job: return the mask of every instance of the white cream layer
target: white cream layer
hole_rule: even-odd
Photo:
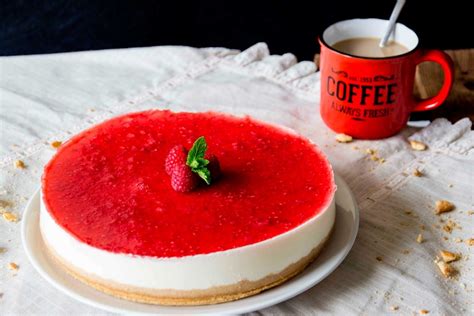
[[[163,289],[186,290],[207,289],[215,286],[230,285],[243,280],[255,281],[261,279],[270,274],[276,274],[307,255],[327,237],[331,230],[335,221],[335,204],[334,197],[328,208],[322,211],[318,215],[292,230],[267,240],[254,244],[229,250],[207,254],[182,257],[161,258],[115,253],[92,247],[80,241],[62,228],[52,217],[41,199],[40,225],[43,238],[47,243],[64,261],[81,270],[104,279],[131,286],[154,289]]]

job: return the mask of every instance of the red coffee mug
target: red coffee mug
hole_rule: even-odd
[[[391,39],[409,49],[407,53],[399,55],[379,58],[363,57],[356,56],[335,50],[331,45],[343,40],[355,38],[381,38],[388,21],[377,19],[353,19],[339,22],[327,28],[319,39],[321,49],[320,62],[321,84],[321,94],[320,113],[325,123],[335,132],[348,134],[356,138],[367,139],[376,139],[388,137],[397,133],[406,125],[411,112],[430,110],[440,106],[447,97],[452,86],[454,69],[450,57],[445,53],[439,50],[418,50],[418,37],[413,31],[401,24],[397,23]],[[444,73],[444,82],[442,88],[436,96],[416,102],[413,93],[416,65],[427,61],[440,63]]]

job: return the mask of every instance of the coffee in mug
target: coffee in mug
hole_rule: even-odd
[[[360,38],[353,38],[340,41],[332,45],[332,48],[343,53],[352,55],[360,57],[371,57],[376,58],[393,56],[402,54],[408,52],[408,48],[407,48],[401,44],[394,41],[390,41],[383,47],[379,47],[380,39],[378,38],[368,38],[362,37]]]
[[[411,112],[429,110],[440,106],[448,96],[453,80],[453,65],[449,56],[440,50],[422,50],[418,48],[418,37],[411,29],[399,23],[396,24],[390,40],[392,45],[385,52],[376,47],[387,25],[388,20],[372,19],[354,19],[339,22],[327,28],[319,39],[321,49],[320,62],[321,86],[320,113],[324,122],[335,132],[348,134],[356,138],[367,139],[375,139],[388,137],[400,131],[406,124]],[[436,62],[440,64],[444,73],[444,84],[437,95],[421,101],[415,100],[413,94],[415,71],[418,64],[428,61]]]

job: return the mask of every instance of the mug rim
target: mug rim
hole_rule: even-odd
[[[419,39],[417,34],[411,29],[401,23],[397,23],[395,24],[404,27],[410,31],[416,36],[417,42],[415,46],[406,52],[402,54],[382,57],[375,57],[361,56],[348,53],[338,50],[333,47],[327,43],[324,39],[324,34],[330,27],[335,25],[339,23],[354,21],[359,21],[361,20],[366,21],[373,20],[384,21],[388,22],[388,20],[379,19],[373,18],[369,18],[365,19],[353,19],[343,20],[333,23],[326,27],[322,33],[318,36],[318,40],[319,44],[334,52],[342,55],[348,57],[369,60],[387,60],[407,57],[408,56],[416,52],[419,48]],[[350,37],[353,38],[358,38],[356,37]]]

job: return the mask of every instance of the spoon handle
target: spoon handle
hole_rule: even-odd
[[[393,31],[395,24],[402,9],[406,1],[407,0],[397,0],[397,1],[394,8],[392,12],[384,35],[379,44],[379,47],[384,47],[386,44],[390,36]]]

